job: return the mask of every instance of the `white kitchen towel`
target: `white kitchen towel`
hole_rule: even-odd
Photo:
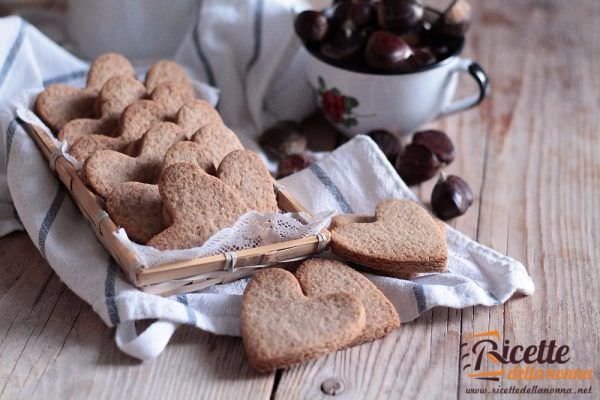
[[[164,348],[179,324],[189,324],[216,334],[239,335],[239,312],[242,292],[247,281],[243,280],[209,289],[202,292],[165,298],[144,293],[131,286],[123,279],[118,267],[98,241],[65,190],[48,168],[48,164],[16,118],[9,102],[27,88],[35,89],[51,82],[80,82],[85,74],[85,64],[69,55],[19,18],[0,19],[0,32],[4,40],[0,42],[0,129],[3,134],[0,149],[0,196],[2,211],[0,222],[0,235],[18,227],[17,213],[23,226],[41,253],[66,285],[89,304],[108,325],[116,326],[116,343],[124,352],[141,359],[156,357]],[[448,273],[424,276],[411,281],[367,275],[384,291],[396,307],[403,322],[410,321],[425,311],[435,306],[462,307],[500,304],[516,293],[533,294],[533,283],[521,263],[476,243],[449,227],[446,234],[451,253]],[[346,212],[372,212],[378,202],[387,198],[415,198],[374,143],[366,137],[357,137],[304,171],[284,179],[282,183],[312,211],[335,210]],[[140,335],[136,332],[134,322],[142,319],[158,319]]]
[[[294,32],[294,20],[296,13],[309,5],[306,1],[260,0],[199,0],[196,17],[176,55],[176,60],[190,68],[195,78],[218,88],[222,94],[218,108],[226,123],[237,133],[251,139],[278,120],[301,118],[315,108],[312,91],[305,78],[302,54],[299,50],[301,43]]]

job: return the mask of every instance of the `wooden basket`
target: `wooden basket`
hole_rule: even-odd
[[[297,261],[322,251],[328,246],[330,236],[326,228],[314,236],[223,254],[167,263],[151,267],[140,264],[136,255],[116,237],[115,232],[119,229],[103,207],[103,200],[90,190],[82,180],[73,164],[64,157],[55,143],[42,128],[30,123],[24,123],[29,133],[48,160],[51,167],[67,189],[100,241],[113,257],[132,284],[145,291],[166,296],[199,290],[217,284],[230,282],[253,274],[257,269],[285,262]],[[274,188],[280,209],[287,212],[309,212],[300,204],[282,187],[275,184]]]

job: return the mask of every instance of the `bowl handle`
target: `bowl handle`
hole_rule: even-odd
[[[446,116],[461,111],[472,108],[480,104],[489,93],[490,89],[490,82],[488,76],[481,66],[478,63],[468,59],[462,59],[451,73],[466,72],[475,80],[479,88],[479,93],[461,100],[454,101],[443,108],[438,117]]]

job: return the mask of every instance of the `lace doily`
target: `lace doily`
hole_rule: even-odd
[[[249,212],[240,217],[232,227],[224,229],[218,232],[200,246],[191,249],[162,251],[152,247],[135,243],[128,238],[124,229],[119,229],[115,234],[120,241],[137,255],[139,263],[147,268],[171,262],[238,251],[281,242],[309,237],[317,234],[328,225],[335,211],[327,211],[310,216],[304,213],[277,213],[261,214],[257,212]]]

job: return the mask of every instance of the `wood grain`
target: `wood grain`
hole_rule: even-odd
[[[37,399],[82,398],[148,399],[181,398],[269,398],[275,375],[258,375],[250,370],[245,360],[242,342],[237,338],[219,337],[190,328],[181,328],[174,337],[171,344],[157,360],[141,363],[123,354],[114,346],[114,330],[106,327],[93,310],[60,282],[25,234],[19,233],[0,239],[0,272],[2,287],[0,294],[0,399],[30,398]]]
[[[462,375],[459,345],[469,333],[496,329],[514,344],[535,344],[544,339],[554,339],[571,347],[571,368],[594,368],[593,394],[586,398],[597,398],[600,345],[600,217],[600,112],[600,25],[600,2],[594,0],[561,1],[557,0],[481,0],[472,2],[477,13],[464,55],[479,61],[492,77],[492,96],[479,108],[433,123],[451,134],[459,155],[448,171],[467,179],[475,193],[475,203],[468,213],[452,224],[461,231],[525,263],[537,286],[534,296],[511,299],[504,306],[458,310],[438,308],[403,326],[383,340],[351,348],[278,374],[256,376],[247,368],[240,339],[217,337],[190,329],[181,329],[163,355],[153,362],[139,363],[118,352],[113,342],[113,330],[106,328],[97,316],[58,280],[23,233],[0,238],[0,399],[28,398],[228,398],[327,399],[320,385],[331,378],[342,385],[334,398],[349,399],[482,398],[464,393],[468,387],[487,387]],[[319,139],[319,122],[312,119],[309,125],[317,143],[324,148],[336,142],[335,138]],[[429,182],[416,190],[426,202],[434,182]],[[466,79],[458,95],[466,95],[474,89]],[[509,399],[509,395],[488,395],[484,398]],[[570,386],[559,381],[557,387]]]

